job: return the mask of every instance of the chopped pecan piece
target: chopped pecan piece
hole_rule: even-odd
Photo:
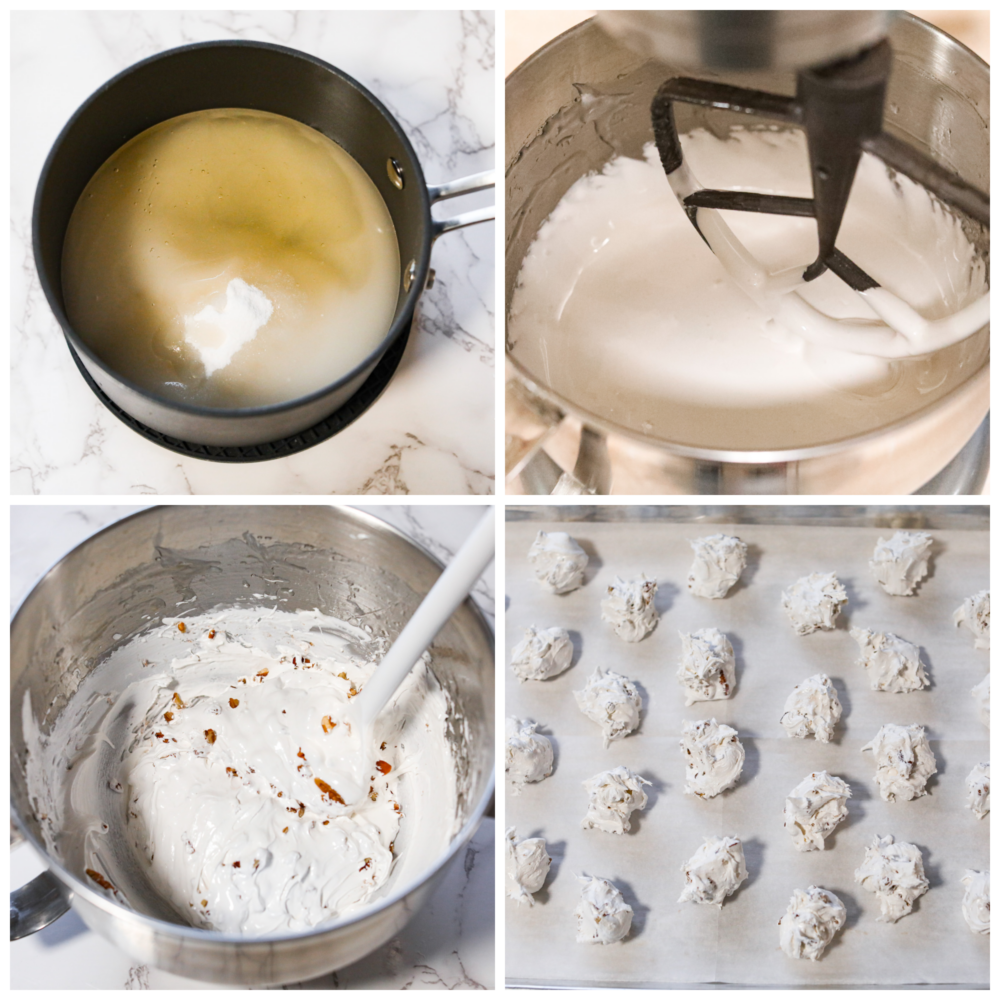
[[[321,792],[325,795],[332,801],[341,804],[346,804],[342,797],[326,782],[319,778],[314,778],[315,785],[320,788]]]
[[[204,733],[206,739],[209,744],[214,744],[216,740],[216,732],[212,729],[208,729],[204,731]]]
[[[230,698],[229,701],[230,707],[234,709],[239,706],[240,703],[238,699],[234,698]]]
[[[183,633],[186,632],[186,626],[184,622],[178,622],[177,625],[178,630]]]
[[[335,728],[337,724],[332,721],[331,715],[325,715],[322,720],[322,727],[324,732],[327,733],[331,732],[333,728]]]
[[[90,878],[103,888],[114,892],[116,891],[111,882],[98,872],[87,867],[86,873]]]
[[[388,762],[381,760],[376,761],[376,767],[379,772],[384,775],[389,773],[392,769],[390,764]]]

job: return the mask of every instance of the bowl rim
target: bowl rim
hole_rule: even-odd
[[[344,918],[316,925],[308,930],[261,936],[234,935],[166,921],[143,914],[107,897],[82,881],[49,853],[46,847],[22,821],[11,794],[11,819],[24,838],[36,851],[49,872],[69,891],[116,920],[139,925],[165,937],[181,938],[211,944],[257,946],[320,937],[356,923],[360,923],[395,905],[438,875],[465,846],[478,828],[495,789],[496,764],[495,760],[482,794],[463,825],[431,867],[371,906],[363,908]],[[190,505],[161,504],[151,506],[118,519],[95,532],[65,553],[42,574],[11,616],[11,632],[22,609],[39,587],[65,559],[95,539],[114,530],[125,522],[152,516],[165,508],[190,509]],[[337,505],[333,508],[339,512],[347,511],[370,528],[384,532],[408,543],[443,572],[445,565],[422,544],[388,522],[370,513],[348,505]],[[469,609],[487,638],[495,666],[495,632],[476,602],[469,596],[460,607]],[[285,505],[254,505],[263,507]]]

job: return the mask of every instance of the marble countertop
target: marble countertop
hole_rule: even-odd
[[[31,209],[37,182],[46,155],[66,120],[95,89],[130,64],[173,46],[216,39],[262,40],[301,49],[334,64],[370,88],[397,117],[414,144],[430,184],[490,169],[494,165],[495,95],[494,21],[493,12],[121,12],[13,13],[11,20],[11,491],[16,494],[489,494],[494,490],[494,301],[496,224],[488,223],[448,233],[435,244],[431,262],[437,280],[421,299],[416,324],[398,370],[384,395],[369,411],[333,439],[291,458],[234,466],[181,457],[142,439],[104,408],[79,375],[39,285],[31,247]],[[444,216],[491,202],[491,192],[454,199],[435,213]]]
[[[458,856],[424,910],[398,937],[356,964],[316,980],[283,988],[338,989],[493,989],[495,954],[494,921],[494,820],[487,817],[464,852]],[[10,984],[13,989],[216,989],[220,986],[181,978],[137,963],[88,929],[72,910],[43,931],[10,945]],[[11,506],[11,613],[15,610],[40,577],[69,550],[110,523],[143,508],[128,506]],[[393,525],[446,562],[472,530],[483,510],[482,506],[357,506]],[[11,886],[21,885],[41,871],[41,862],[31,846],[21,843],[11,853]],[[477,585],[472,596],[489,621],[494,624],[494,570],[491,565]]]

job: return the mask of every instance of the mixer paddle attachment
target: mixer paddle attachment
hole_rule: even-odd
[[[815,343],[888,359],[926,354],[972,335],[989,321],[988,294],[945,319],[929,321],[883,287],[835,246],[861,154],[867,152],[922,186],[946,204],[988,228],[989,197],[955,174],[882,129],[883,111],[893,52],[885,39],[852,58],[799,71],[794,97],[684,77],[671,78],[661,85],[651,105],[653,131],[660,159],[672,188],[693,225],[739,286],[752,298],[774,310],[778,319]],[[672,107],[677,102],[767,117],[805,130],[812,180],[813,198],[703,188],[685,162]],[[818,256],[806,266],[772,275],[738,240],[719,214],[719,209],[815,218],[818,238]],[[860,295],[884,322],[876,325],[833,319],[817,311],[793,291],[829,270]]]

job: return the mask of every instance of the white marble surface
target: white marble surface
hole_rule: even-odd
[[[134,62],[171,47],[192,42],[236,38],[274,42],[306,51],[338,66],[371,89],[398,119],[412,140],[430,183],[459,178],[494,166],[494,17],[492,12],[201,12],[14,13],[11,18],[11,490],[17,494],[488,494],[494,488],[494,259],[496,227],[492,222],[449,233],[435,244],[431,262],[438,279],[421,300],[417,324],[394,380],[376,405],[334,439],[291,458],[236,467],[182,457],[149,443],[122,424],[98,402],[77,371],[38,283],[31,248],[31,209],[37,180],[49,149],[68,118],[97,87]],[[435,211],[440,217],[492,201],[491,192],[450,201]]]
[[[486,818],[465,851],[460,853],[426,908],[399,936],[363,960],[336,973],[288,988],[331,989],[463,989],[494,988],[494,821]],[[220,988],[138,965],[91,930],[71,910],[47,929],[10,945],[10,984],[13,989],[177,989]],[[95,532],[142,507],[109,506],[11,505],[11,609],[12,613],[40,578],[63,555]],[[425,506],[357,506],[395,526],[446,563],[472,529],[485,508],[477,505]],[[41,864],[32,847],[22,843],[11,853],[11,886],[22,885],[41,870]],[[494,618],[495,571],[491,565],[477,584],[473,597],[492,625]]]

